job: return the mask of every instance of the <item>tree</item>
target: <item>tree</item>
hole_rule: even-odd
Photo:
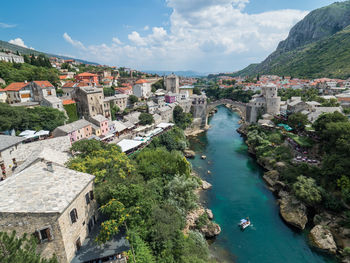
[[[288,125],[294,129],[299,130],[304,130],[306,125],[308,122],[307,115],[303,114],[299,112],[298,113],[294,113],[288,117]]]
[[[111,114],[112,120],[116,120],[116,115],[119,111],[120,113],[120,108],[116,105],[115,105],[111,107]]]
[[[130,95],[128,99],[131,105],[132,103],[132,105],[135,104],[137,102],[138,102],[139,99],[137,99],[139,98],[134,95]]]
[[[113,95],[115,95],[115,91],[114,88],[110,87],[111,88],[104,88],[103,91],[105,97],[115,96]]]
[[[135,254],[135,259],[131,249],[129,252],[129,261],[131,262],[144,263],[154,263],[156,262],[153,255],[151,250],[145,241],[136,233],[128,233],[130,237],[130,242],[134,250]]]
[[[151,89],[152,87],[152,92],[154,92],[159,89],[161,89],[165,90],[164,80],[162,79],[158,81],[153,84],[152,83]]]
[[[175,107],[173,113],[173,118],[176,125],[182,129],[185,129],[190,126],[193,120],[192,115],[191,113],[185,113],[182,108],[178,105],[176,106]]]
[[[293,184],[293,190],[295,193],[298,199],[305,202],[306,204],[311,205],[311,206],[319,203],[322,201],[321,188],[317,186],[315,180],[312,178],[308,178],[304,176],[300,176],[298,177],[297,178],[297,182]]]
[[[313,126],[318,134],[320,135],[318,136],[322,136],[322,130],[323,132],[326,128],[326,125],[333,122],[348,122],[348,118],[341,113],[336,111],[337,112],[323,114],[314,122]]]
[[[149,125],[153,123],[154,121],[153,116],[151,114],[147,113],[141,113],[139,116],[139,120],[141,125]]]
[[[63,112],[62,112],[57,109],[46,107],[37,107],[28,109],[24,107],[12,107],[8,104],[0,103],[0,114],[1,118],[0,127],[0,131],[4,131],[14,129],[19,131],[23,131],[28,129],[33,130],[47,130],[52,131],[57,127],[64,124],[66,117]]]
[[[28,238],[27,234],[25,234],[21,237],[16,237],[16,232],[14,231],[9,235],[5,232],[0,232],[0,262],[5,263],[29,263],[27,262],[36,263],[58,263],[57,259],[54,255],[51,259],[41,259],[40,253],[37,253],[37,245],[36,241],[34,237]]]
[[[201,95],[201,89],[200,91],[199,87],[194,87],[193,90],[193,94],[200,95]]]

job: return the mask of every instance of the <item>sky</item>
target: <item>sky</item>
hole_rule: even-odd
[[[203,73],[236,71],[252,63],[260,62],[276,49],[279,42],[287,37],[289,30],[312,10],[330,4],[335,1],[323,0],[98,0],[13,0],[2,1],[0,13],[0,39],[12,43],[45,52],[74,57],[112,66],[123,66],[143,70],[165,70],[169,71],[192,70]]]

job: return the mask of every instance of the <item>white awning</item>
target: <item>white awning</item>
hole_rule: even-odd
[[[124,139],[118,143],[116,144],[121,147],[122,151],[122,152],[126,152],[133,149],[138,147],[139,146],[145,142],[140,141],[125,139]]]
[[[167,129],[166,128],[174,126],[174,124],[172,123],[161,123],[157,125],[157,128]]]

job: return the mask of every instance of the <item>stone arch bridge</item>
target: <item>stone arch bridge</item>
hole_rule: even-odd
[[[231,105],[231,108],[238,111],[242,119],[245,119],[246,115],[246,105],[248,104],[240,102],[231,100],[229,99],[221,99],[207,104],[207,115],[216,107],[220,105]]]

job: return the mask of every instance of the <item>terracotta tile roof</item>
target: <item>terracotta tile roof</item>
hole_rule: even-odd
[[[72,88],[78,83],[72,82],[67,82],[69,83],[65,83],[62,87],[63,88]]]
[[[139,80],[134,83],[137,84],[141,84],[148,83],[148,81],[144,79],[139,79]]]
[[[87,72],[83,72],[85,73],[78,74],[77,77],[96,77],[97,75],[98,74],[94,74]]]
[[[68,76],[67,75],[63,75],[59,77],[61,81],[62,80],[67,79]]]
[[[43,88],[52,87],[54,86],[48,81],[33,81],[34,83]]]
[[[68,100],[63,100],[62,104],[63,102],[63,105],[75,104],[76,102],[73,100],[67,99]]]
[[[5,88],[4,90],[7,91],[19,91],[23,88],[29,84],[30,83],[20,82],[14,82],[16,83],[12,83]]]

